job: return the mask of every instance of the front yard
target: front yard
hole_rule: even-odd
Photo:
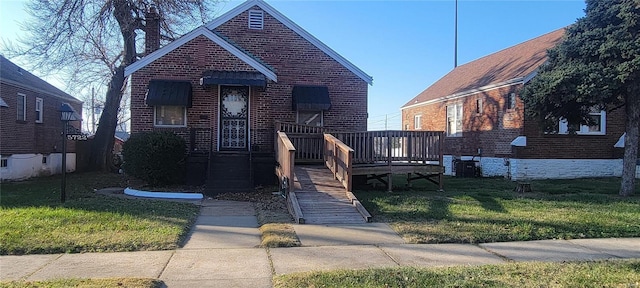
[[[356,190],[354,193],[371,214],[375,222],[388,222],[408,243],[473,243],[551,239],[625,237],[640,237],[640,187],[636,186],[635,194],[631,197],[623,198],[617,195],[620,182],[615,178],[531,181],[532,193],[518,193],[513,191],[516,183],[500,178],[459,178],[445,177],[444,192],[437,192],[437,186],[425,181],[415,181],[412,189],[395,189],[392,193],[374,190]],[[398,176],[393,183],[401,186],[404,180]]]
[[[2,183],[0,194],[0,234],[3,240],[0,244],[0,255],[42,254],[59,253],[103,252],[174,249],[178,247],[198,214],[199,208],[192,204],[163,201],[124,199],[95,194],[94,189],[109,187],[123,187],[124,178],[120,175],[100,173],[69,174],[67,181],[67,202],[60,204],[60,176],[41,178],[20,182]]]

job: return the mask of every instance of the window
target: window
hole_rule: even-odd
[[[447,136],[452,137],[462,137],[462,111],[463,113],[462,107],[462,103],[458,103],[447,106]]]
[[[42,160],[42,164],[47,164],[47,156],[45,155],[43,155]]]
[[[250,10],[249,12],[249,16],[248,23],[249,29],[262,30],[264,25],[264,16],[263,11],[259,10]]]
[[[186,126],[186,107],[182,106],[155,106],[155,126],[174,127],[182,127]]]
[[[478,113],[478,115],[483,113],[482,99],[481,98],[477,98],[479,99],[476,99],[476,104],[475,111],[477,115]]]
[[[510,93],[507,97],[507,109],[514,109],[516,106],[516,94],[514,93]]]
[[[8,167],[8,160],[7,158],[4,158],[0,159],[0,167],[4,168],[7,167]]]
[[[17,120],[22,121],[26,121],[26,95],[19,93],[17,96],[17,106],[16,104],[17,110]]]
[[[594,109],[589,115],[592,120],[594,124],[592,125],[582,125],[572,124],[568,123],[565,119],[560,120],[559,127],[559,134],[569,134],[570,131],[575,131],[576,134],[589,135],[602,135],[606,134],[606,111]]]
[[[36,98],[35,106],[36,118],[36,123],[42,123],[43,121],[43,99],[41,98]]]
[[[302,110],[297,112],[297,123],[300,124],[314,126],[319,126],[319,127],[323,126],[323,112],[322,110],[316,111],[306,111]]]
[[[419,115],[415,115],[414,118],[414,129],[421,129],[421,117],[423,116]]]

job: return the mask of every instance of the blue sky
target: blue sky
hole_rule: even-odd
[[[451,70],[454,64],[454,22],[455,0],[373,1],[364,0],[344,1],[314,1],[266,0],[272,6],[374,78],[374,83],[369,88],[369,130],[400,129],[400,107]],[[584,15],[585,2],[581,0],[529,1],[512,0],[508,1],[458,0],[458,66],[462,64],[571,24]],[[21,33],[16,23],[27,17],[22,8],[23,1],[9,0],[0,0],[0,39],[11,41]],[[230,1],[220,5],[218,15],[238,5],[242,1]],[[45,78],[64,91],[64,85],[53,79]],[[37,75],[42,73],[32,71]]]

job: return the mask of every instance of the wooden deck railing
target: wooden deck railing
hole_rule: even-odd
[[[322,163],[323,159],[323,134],[328,130],[323,127],[313,126],[291,123],[280,122],[276,121],[275,126],[276,131],[285,132],[296,149],[296,161],[299,163],[305,162],[306,163]]]
[[[396,162],[419,163],[424,163],[433,162],[442,163],[442,152],[441,148],[443,144],[443,132],[435,131],[369,131],[365,132],[336,132],[332,134],[354,150],[353,164],[378,164]]]
[[[353,167],[352,162],[354,150],[332,135],[330,134],[324,134],[324,157],[325,165],[331,170],[334,175],[334,178],[341,182],[341,184],[345,187],[346,191],[352,191],[352,171]]]
[[[296,149],[284,132],[277,132],[276,147],[276,158],[278,165],[276,168],[276,172],[286,199],[287,199],[287,206],[290,213],[294,218],[297,223],[304,223],[304,218],[295,194],[294,176],[295,166],[295,153]]]
[[[288,188],[289,191],[293,190],[293,186],[295,163],[295,153],[296,149],[287,136],[284,132],[278,132],[277,145],[276,156],[276,160],[278,163],[277,172],[281,182],[285,181],[281,177],[286,177],[287,183],[283,183],[283,186]]]

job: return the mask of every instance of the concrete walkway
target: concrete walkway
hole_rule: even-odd
[[[640,258],[640,238],[625,238],[529,241],[479,244],[406,244],[387,224],[375,223],[344,225],[293,225],[303,246],[295,248],[259,248],[260,234],[253,204],[244,202],[205,200],[202,204],[201,214],[183,248],[169,251],[155,251],[12,256],[0,256],[0,280],[38,280],[60,278],[142,277],[160,279],[169,287],[272,287],[272,276],[307,271],[409,266],[420,267],[495,264],[525,261],[564,261],[633,258]]]

